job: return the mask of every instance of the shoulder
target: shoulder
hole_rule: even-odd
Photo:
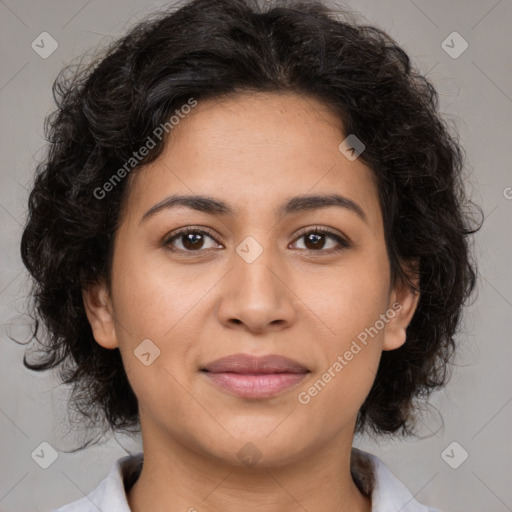
[[[429,507],[418,502],[403,483],[395,476],[381,459],[374,455],[354,447],[352,450],[351,469],[354,478],[357,484],[364,493],[371,496],[372,506],[372,512],[388,512],[399,510],[402,512],[442,512],[438,509]]]
[[[127,500],[125,489],[129,489],[140,473],[143,461],[143,453],[134,454],[119,459],[114,463],[107,477],[90,493],[86,496],[52,511],[53,512],[98,512],[98,510],[113,512],[130,512]]]

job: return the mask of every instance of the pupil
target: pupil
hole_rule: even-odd
[[[323,247],[323,243],[319,243],[321,238],[324,236],[320,234],[311,233],[307,238],[306,246],[308,242],[313,244],[313,248]]]
[[[189,233],[185,235],[185,241],[183,245],[188,249],[194,249],[201,246],[202,240],[202,235],[197,233]]]

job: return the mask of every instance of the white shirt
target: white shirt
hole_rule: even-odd
[[[112,467],[107,477],[87,496],[57,509],[51,512],[131,512],[127,500],[125,489],[125,478],[129,475],[133,478],[138,476],[137,472],[140,471],[143,453],[126,456],[117,460]],[[402,482],[396,478],[381,459],[374,455],[364,451],[353,448],[371,461],[374,472],[375,483],[371,491],[372,512],[441,512],[437,509],[425,506],[417,502]]]

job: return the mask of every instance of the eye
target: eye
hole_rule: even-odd
[[[331,253],[335,253],[350,247],[350,245],[344,238],[337,234],[326,229],[318,227],[313,228],[315,229],[310,229],[302,233],[296,240],[305,239],[305,247],[300,249],[314,252]],[[326,239],[336,242],[326,249]]]
[[[205,228],[186,227],[175,232],[165,239],[163,245],[167,247],[172,251],[189,253],[194,252],[222,247],[211,231]],[[304,248],[298,249],[312,252],[325,253],[336,253],[350,247],[350,244],[341,236],[324,228],[316,227],[303,232],[296,240],[305,239]],[[330,248],[326,240],[331,240]],[[209,238],[211,245],[206,244]]]
[[[197,252],[202,249],[209,249],[216,248],[216,244],[219,244],[210,231],[206,229],[200,229],[192,227],[186,227],[174,233],[164,241],[164,245],[170,248],[170,250],[180,252]],[[211,239],[215,243],[209,247],[205,247],[205,240]],[[182,247],[176,247],[175,245],[176,241]]]

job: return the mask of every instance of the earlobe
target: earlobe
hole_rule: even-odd
[[[411,281],[417,290],[413,290],[407,283],[398,280],[391,293],[389,305],[389,312],[388,316],[390,319],[386,327],[383,344],[383,350],[393,350],[402,346],[406,341],[406,330],[413,317],[418,305],[420,297],[419,286],[419,277],[414,278],[410,277]],[[419,275],[416,271],[414,275]]]
[[[112,308],[111,301],[105,281],[100,282],[91,284],[82,289],[82,295],[85,311],[95,339],[98,344],[103,347],[109,349],[113,349],[118,347],[114,318],[112,312]]]

